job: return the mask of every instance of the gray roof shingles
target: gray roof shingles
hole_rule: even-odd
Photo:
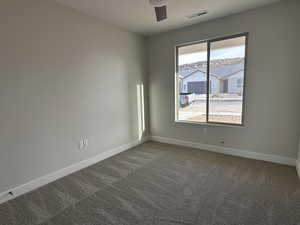
[[[219,78],[223,78],[228,77],[237,73],[244,70],[244,59],[242,58],[234,58],[236,59],[215,60],[211,61],[210,72],[210,74]],[[206,62],[201,61],[203,62],[198,62],[190,64],[181,65],[179,68],[179,73],[181,78],[184,79],[198,72],[201,73],[206,73]]]

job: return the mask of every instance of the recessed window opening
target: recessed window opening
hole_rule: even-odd
[[[216,123],[238,125],[243,125],[244,113],[244,89],[245,79],[246,57],[247,33],[233,36],[203,41],[195,43],[178,46],[176,48],[176,101],[176,121],[202,123]]]

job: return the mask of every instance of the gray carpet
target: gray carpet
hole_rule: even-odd
[[[113,225],[300,225],[300,183],[294,167],[286,166],[203,151],[188,148],[149,142],[61,179],[32,192],[0,205],[0,225]]]

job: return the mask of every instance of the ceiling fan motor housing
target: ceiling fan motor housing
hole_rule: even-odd
[[[167,0],[149,0],[150,4],[154,6],[155,7],[161,7],[167,5]]]

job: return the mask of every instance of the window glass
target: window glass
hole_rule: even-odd
[[[220,123],[241,125],[243,121],[244,82],[245,78],[245,64],[247,35],[244,34],[233,37],[204,41],[177,47],[177,67],[176,82],[177,86],[176,91],[176,121],[184,121],[204,123]]]
[[[245,69],[245,37],[239,37],[218,41],[210,42],[210,83],[211,83],[209,95],[209,121],[212,122],[228,123],[233,124],[242,124],[243,100],[243,84]]]
[[[206,114],[207,88],[207,43],[201,43],[180,47],[178,50],[178,92],[178,120],[194,121],[199,122],[206,122]]]

